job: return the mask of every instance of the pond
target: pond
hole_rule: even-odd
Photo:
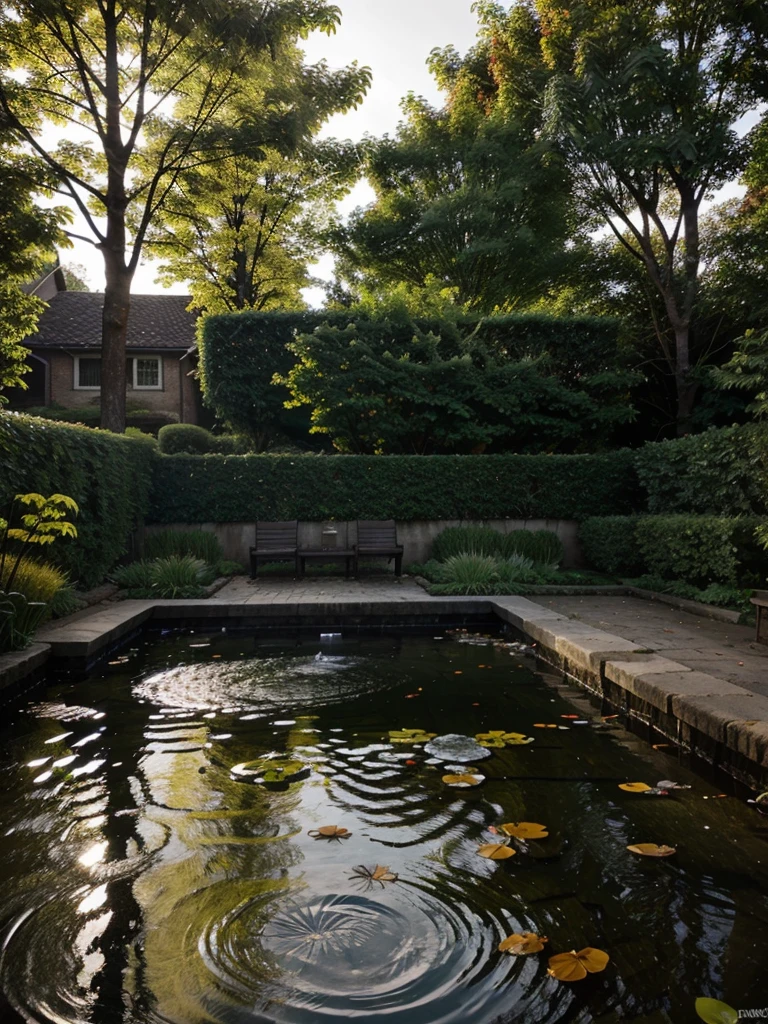
[[[185,631],[146,638],[83,681],[52,683],[6,714],[1,743],[5,784],[0,798],[3,1021],[175,1024],[308,1024],[341,1018],[408,1024],[535,1022],[692,1021],[697,996],[719,997],[739,1009],[768,1007],[765,962],[768,951],[767,828],[755,810],[694,774],[671,748],[653,750],[568,682],[537,673],[535,660],[508,637],[390,635],[240,636]],[[609,955],[606,968],[571,983],[548,974],[549,957],[586,947]],[[478,847],[508,841],[501,825],[520,822],[545,826],[541,839],[510,838],[506,859],[487,859]],[[506,936],[529,932],[549,939],[540,952],[515,956],[497,949]],[[468,762],[432,746],[428,734],[471,737]],[[665,789],[666,795],[622,790],[620,784],[662,780],[692,788]],[[644,857],[626,849],[638,843],[667,844],[677,851],[669,857]],[[481,775],[480,784],[457,789],[443,778]]]

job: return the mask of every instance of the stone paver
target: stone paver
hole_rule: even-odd
[[[401,602],[448,601],[456,599],[431,598],[413,578],[382,575],[357,579],[340,577],[307,577],[302,579],[265,577],[252,580],[246,577],[236,577],[219,591],[211,601],[232,603],[243,602],[251,605],[292,604],[364,603],[392,601]]]
[[[757,694],[768,696],[768,646],[754,642],[754,630],[750,627],[703,618],[659,603],[630,597],[554,596],[531,598],[540,606],[634,642],[643,648],[696,671],[722,679]]]

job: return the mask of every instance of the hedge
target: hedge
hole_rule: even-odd
[[[189,523],[297,519],[310,521],[395,518],[401,520],[513,518],[583,518],[596,512],[629,513],[641,500],[633,468],[631,451],[624,450],[594,455],[375,456],[264,455],[228,456],[159,456],[148,518],[156,523]]]
[[[76,520],[78,539],[60,541],[45,550],[45,555],[68,571],[71,581],[81,587],[97,585],[125,551],[130,532],[141,522],[147,507],[156,450],[153,442],[108,433],[86,427],[55,422],[17,414],[0,413],[0,509],[5,509],[15,493],[64,493],[74,498],[81,509]]]
[[[513,361],[548,353],[548,372],[578,391],[586,377],[615,369],[622,362],[618,348],[618,320],[606,317],[553,317],[535,313],[482,318],[474,317],[451,320],[402,316],[374,317],[356,311],[284,312],[219,314],[202,318],[198,330],[200,378],[205,404],[236,431],[248,433],[255,437],[275,430],[306,441],[311,421],[308,409],[284,409],[292,396],[285,384],[272,384],[274,374],[285,377],[297,361],[287,346],[302,334],[312,334],[321,324],[343,329],[355,323],[361,339],[375,347],[398,353],[409,349],[415,332],[439,336],[441,357],[447,359],[464,353],[464,342],[471,338],[474,347],[483,348],[497,359]]]
[[[689,513],[708,515],[723,515],[764,514],[768,509],[768,496],[765,479],[765,461],[768,444],[764,426],[744,426],[709,430],[701,434],[678,439],[646,444],[636,452],[636,466],[640,482],[647,493],[647,511],[656,514]]]
[[[581,524],[581,536],[584,552],[593,568],[618,575],[629,576],[645,574],[705,587],[713,583],[729,585],[762,586],[768,574],[768,554],[756,538],[755,530],[766,521],[757,517],[728,517],[685,515],[612,517],[589,518]]]

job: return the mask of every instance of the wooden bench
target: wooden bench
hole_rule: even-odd
[[[379,521],[365,521],[357,520],[357,543],[354,547],[357,553],[357,560],[375,557],[385,557],[389,560],[395,558],[395,575],[400,576],[402,571],[403,546],[397,543],[396,526],[394,520]]]
[[[755,591],[754,595],[750,598],[750,602],[756,607],[756,634],[755,638],[757,642],[768,644],[768,631],[764,632],[765,612],[768,607],[768,591]]]
[[[299,576],[298,535],[298,521],[273,522],[257,521],[256,526],[256,541],[255,546],[250,548],[250,570],[251,578],[256,578],[259,564],[278,561],[288,561],[293,562],[296,576]]]

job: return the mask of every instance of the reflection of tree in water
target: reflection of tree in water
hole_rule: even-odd
[[[143,788],[150,796],[144,820],[161,824],[168,832],[168,840],[157,861],[134,884],[134,895],[141,908],[144,937],[142,964],[134,982],[163,1018],[185,1024],[211,1019],[210,1012],[202,1009],[210,1000],[212,988],[221,989],[226,1002],[252,1006],[259,987],[277,972],[273,958],[254,956],[256,934],[280,905],[282,898],[296,886],[286,875],[302,858],[290,837],[299,827],[294,819],[301,783],[294,783],[284,792],[271,792],[249,781],[235,781],[226,766],[202,748],[209,731],[199,725],[197,749],[173,753],[151,752],[142,761]],[[260,753],[242,737],[232,750],[225,748],[228,761],[245,751],[252,757]]]

